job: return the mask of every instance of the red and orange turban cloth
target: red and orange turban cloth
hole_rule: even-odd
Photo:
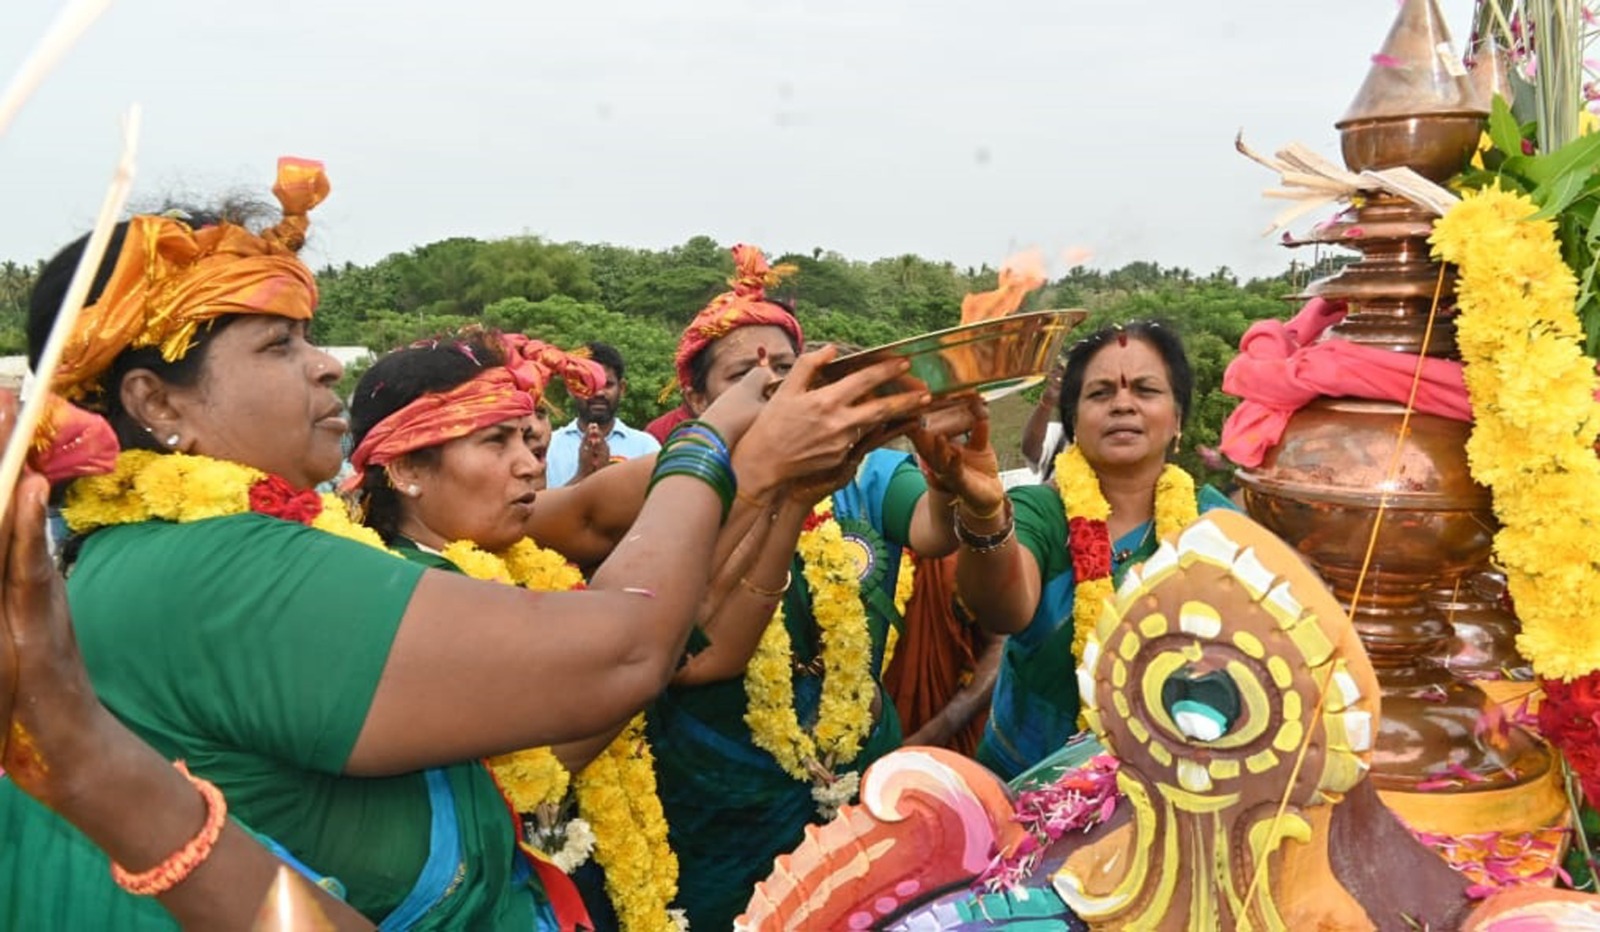
[[[501,422],[533,414],[550,379],[560,376],[573,396],[586,399],[606,385],[605,368],[593,360],[517,334],[507,334],[500,337],[505,364],[485,367],[481,373],[447,391],[423,394],[373,426],[349,457],[355,473],[341,486],[346,492],[359,488],[367,467],[387,464],[411,452],[439,445]],[[471,354],[464,343],[459,350]]]
[[[233,314],[270,314],[297,320],[310,320],[318,300],[314,274],[296,257],[309,228],[308,212],[328,196],[330,186],[321,162],[283,157],[278,163],[274,193],[283,209],[282,221],[258,234],[228,222],[197,228],[171,216],[133,216],[116,262],[99,299],[81,310],[49,388],[60,398],[80,402],[108,389],[101,382],[115,359],[125,350],[156,346],[165,360],[174,361],[187,355],[200,328],[217,318]],[[117,451],[114,436],[104,421],[54,401],[35,440],[35,464],[53,481],[110,469]]]
[[[795,316],[782,306],[767,300],[765,290],[796,270],[792,265],[771,266],[758,247],[739,243],[732,248],[735,265],[734,275],[729,281],[732,290],[718,295],[691,321],[680,339],[675,356],[675,365],[679,388],[686,393],[691,387],[692,361],[713,342],[741,327],[760,325],[779,326],[791,336],[797,347],[804,344],[802,329]]]

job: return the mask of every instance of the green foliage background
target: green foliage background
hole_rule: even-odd
[[[620,413],[629,424],[643,424],[669,405],[657,399],[673,380],[672,356],[680,330],[710,298],[724,289],[733,268],[728,246],[702,235],[663,251],[603,244],[557,243],[527,236],[487,241],[458,237],[424,245],[362,267],[351,263],[318,271],[322,302],[313,325],[313,339],[328,345],[362,345],[379,352],[477,322],[526,333],[566,347],[597,339],[617,345],[627,362],[628,389]],[[1082,307],[1092,312],[1083,328],[1140,317],[1158,317],[1180,328],[1196,368],[1196,399],[1185,438],[1182,462],[1198,476],[1213,481],[1194,452],[1196,444],[1213,445],[1235,401],[1219,392],[1222,373],[1250,322],[1290,312],[1286,299],[1319,268],[1241,283],[1226,267],[1204,276],[1150,262],[1135,262],[1109,272],[1077,267],[1031,296],[1025,308]],[[794,304],[810,338],[870,346],[957,324],[962,295],[996,286],[997,272],[905,255],[866,262],[819,249],[771,258],[799,267],[775,292]],[[0,262],[0,353],[22,353],[27,298],[42,263]],[[997,443],[1005,465],[1019,465],[1015,439],[1031,397],[996,411]]]

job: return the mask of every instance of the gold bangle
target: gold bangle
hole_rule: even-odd
[[[958,512],[954,517],[954,530],[959,542],[969,550],[979,554],[988,554],[999,550],[1014,538],[1015,524],[1014,518],[1008,516],[1005,525],[999,531],[989,534],[978,534],[967,528]]]
[[[989,510],[981,513],[973,510],[964,499],[958,498],[954,504],[958,505],[966,512],[966,516],[975,521],[989,521],[999,516],[1006,507],[1006,497],[1002,496],[1001,500]]]
[[[741,576],[738,582],[740,586],[755,595],[769,599],[780,599],[786,594],[792,584],[792,571],[786,571],[786,576],[781,588],[775,589],[766,589],[751,582],[747,576]]]

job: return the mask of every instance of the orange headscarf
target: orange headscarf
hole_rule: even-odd
[[[797,269],[787,264],[771,267],[758,247],[739,243],[732,250],[735,262],[735,275],[729,280],[732,290],[718,295],[690,323],[681,337],[675,356],[675,364],[679,388],[687,392],[691,386],[691,365],[694,358],[716,340],[741,327],[757,325],[779,326],[788,332],[798,347],[804,343],[801,327],[793,314],[783,307],[766,300],[766,289]]]
[[[308,229],[307,213],[327,196],[330,185],[320,162],[282,157],[273,190],[283,208],[283,221],[258,235],[230,222],[194,229],[182,221],[160,216],[137,216],[131,219],[120,254],[99,300],[82,310],[52,383],[53,390],[71,400],[97,392],[101,378],[124,349],[156,346],[168,362],[182,358],[190,349],[195,333],[203,324],[229,314],[270,314],[297,320],[310,319],[318,299],[313,274],[296,256]]]
[[[479,374],[447,391],[422,395],[373,426],[349,457],[355,473],[341,486],[346,492],[360,487],[367,466],[382,466],[407,454],[465,436],[490,425],[533,414],[550,380],[559,374],[574,397],[585,398],[606,386],[605,367],[589,359],[515,333],[500,337],[506,364],[487,367]],[[461,352],[471,353],[462,343]]]

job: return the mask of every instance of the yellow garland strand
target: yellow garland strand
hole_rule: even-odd
[[[902,549],[893,597],[893,602],[897,617],[903,625],[906,610],[913,592],[916,567],[912,552],[908,549]],[[885,646],[879,669],[880,678],[885,674],[893,660],[900,636],[900,625],[891,624],[887,632]]]
[[[908,549],[902,549],[900,556],[899,568],[893,598],[893,602],[896,612],[903,618],[913,592],[916,567],[912,552]]]
[[[801,534],[797,546],[821,639],[823,682],[817,725],[810,733],[800,723],[794,707],[792,645],[785,625],[782,605],[774,614],[747,669],[744,682],[747,699],[746,721],[754,744],[771,754],[783,770],[798,781],[830,781],[835,768],[855,760],[872,725],[871,706],[877,690],[871,675],[868,621],[855,564],[846,547],[840,525],[833,519],[831,498],[817,505],[816,514],[828,516],[814,528]]]
[[[1516,646],[1542,678],[1569,680],[1600,670],[1600,549],[1600,462],[1593,447],[1600,430],[1600,403],[1595,402],[1596,362],[1582,351],[1582,329],[1575,310],[1577,283],[1561,256],[1553,220],[1530,220],[1537,208],[1526,196],[1491,188],[1465,192],[1462,201],[1436,222],[1431,240],[1436,257],[1458,266],[1456,335],[1475,419],[1466,454],[1473,477],[1492,491],[1494,511],[1502,527],[1495,536],[1495,557],[1503,569],[1523,627]]]
[[[667,840],[667,825],[656,789],[653,757],[643,735],[644,719],[641,714],[579,775],[575,788],[580,812],[595,826],[595,859],[606,869],[608,892],[627,932],[672,932],[683,927],[682,919],[668,906],[677,894],[678,864]],[[79,479],[69,490],[63,514],[72,530],[81,533],[104,527],[161,520],[183,523],[249,512],[249,489],[267,474],[249,467],[207,457],[132,450],[121,453],[111,474]],[[566,591],[583,585],[582,574],[561,555],[524,539],[496,556],[465,540],[448,545],[440,555],[473,578],[498,581],[540,591]],[[489,759],[497,783],[518,812],[534,812],[542,805],[560,805],[573,781],[554,753],[544,747]],[[316,529],[390,552],[376,532],[352,519],[341,498],[324,494],[322,511],[310,524]]]
[[[677,893],[678,861],[668,842],[668,828],[657,790],[653,756],[644,735],[645,717],[641,713],[573,780],[550,747],[533,748],[491,758],[486,762],[517,812],[531,813],[546,805],[560,806],[570,785],[576,795],[578,816],[589,823],[594,833],[594,858],[605,871],[607,894],[626,932],[671,932],[680,926],[669,908]],[[499,554],[489,553],[468,540],[452,542],[439,554],[473,578],[498,581],[536,591],[568,591],[584,584],[581,572],[558,553],[525,538]]]
[[[1112,509],[1101,491],[1098,477],[1080,449],[1073,443],[1055,458],[1055,473],[1063,508],[1069,522],[1074,518],[1107,522]],[[1160,474],[1155,491],[1154,511],[1155,533],[1160,539],[1170,539],[1199,516],[1193,479],[1179,467],[1168,463]],[[1072,653],[1075,662],[1081,659],[1089,634],[1097,623],[1104,604],[1116,594],[1112,578],[1108,576],[1092,580],[1075,580],[1073,614],[1074,627]]]
[[[645,716],[637,715],[605,750],[581,772],[575,785],[579,811],[589,819],[596,837],[595,857],[605,871],[607,893],[624,930],[631,932],[675,932],[687,924],[680,911],[667,908],[676,895],[679,872],[678,862],[668,843],[666,818],[657,791],[652,751],[645,737]]]

